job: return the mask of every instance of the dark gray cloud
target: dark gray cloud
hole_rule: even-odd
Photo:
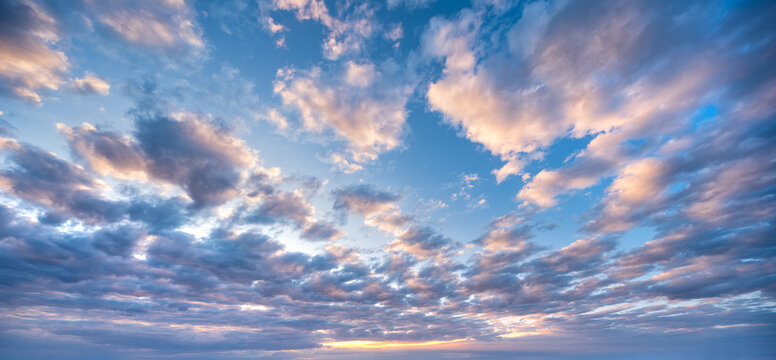
[[[336,227],[332,224],[324,222],[319,221],[312,223],[308,224],[304,229],[302,236],[305,238],[313,240],[331,240],[339,238],[343,236],[343,233]]]
[[[198,115],[189,114],[179,119],[173,119],[168,116],[150,114],[145,116],[139,116],[137,120],[135,136],[148,161],[147,170],[151,176],[181,185],[199,206],[203,206],[220,203],[235,195],[237,186],[240,180],[239,168],[250,165],[251,155],[241,142],[225,131],[210,124]]]
[[[64,215],[77,218],[88,223],[113,222],[124,217],[124,203],[107,200],[100,195],[100,183],[87,171],[57,156],[33,146],[3,137],[0,141],[0,148],[6,156],[6,167],[0,171],[0,187],[3,191],[40,205],[44,208],[56,212],[48,219],[53,220]]]
[[[314,241],[323,240],[334,240],[343,236],[342,232],[329,222],[318,220],[314,217],[315,209],[309,201],[309,197],[315,194],[317,185],[304,182],[302,187],[294,191],[285,191],[275,188],[265,176],[253,175],[249,186],[255,187],[256,191],[249,192],[261,202],[258,206],[248,206],[241,210],[241,221],[254,224],[290,223],[300,230],[303,238]],[[305,194],[310,185],[314,185],[309,194]]]
[[[334,240],[343,235],[334,225],[314,218],[314,209],[307,198],[315,193],[315,183],[306,181],[298,191],[281,191],[265,169],[252,169],[256,160],[251,150],[225,129],[203,115],[189,113],[162,115],[154,109],[157,105],[140,105],[134,112],[136,129],[132,137],[102,130],[86,123],[74,129],[59,124],[59,129],[67,138],[73,154],[97,173],[121,179],[148,181],[157,180],[180,186],[193,201],[197,209],[221,204],[242,193],[260,201],[257,206],[243,206],[235,221],[257,224],[291,223],[300,230],[303,237],[312,240]],[[130,204],[129,213],[131,220],[146,222],[156,228],[173,228],[182,224],[186,213],[177,199],[153,202],[140,200]],[[307,187],[313,191],[305,195]],[[144,112],[145,107],[152,109]]]
[[[139,196],[134,196],[134,201],[129,204],[127,211],[130,220],[144,223],[152,230],[159,231],[167,229],[174,229],[184,224],[189,220],[190,212],[185,202],[178,198],[166,199],[144,199]]]
[[[100,130],[87,124],[74,129],[61,125],[60,130],[66,135],[74,153],[86,161],[96,172],[122,178],[155,179],[175,184],[184,189],[198,207],[220,204],[237,194],[237,188],[242,179],[241,170],[252,165],[253,156],[240,140],[202,115],[189,113],[181,114],[161,114],[155,111],[136,111],[134,138],[123,137],[114,133]]]
[[[258,223],[272,224],[278,221],[291,220],[299,224],[306,224],[312,216],[314,209],[301,194],[295,193],[279,193],[271,194],[262,198],[262,203],[255,211],[246,216],[247,221]]]
[[[117,256],[128,257],[131,253],[135,245],[139,241],[145,236],[145,232],[141,229],[130,226],[117,226],[119,227],[102,229],[94,233],[92,245],[109,256]]]
[[[353,185],[333,191],[335,198],[334,208],[356,213],[363,215],[369,215],[381,211],[386,207],[389,206],[399,200],[399,195],[379,190],[367,184]]]

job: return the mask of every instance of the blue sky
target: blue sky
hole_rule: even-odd
[[[158,359],[329,358],[661,358],[774,358],[776,281],[774,123],[776,96],[774,4],[766,1],[627,1],[393,0],[369,2],[309,0],[184,1],[2,0],[0,4],[0,312],[0,353],[5,359],[90,358]]]

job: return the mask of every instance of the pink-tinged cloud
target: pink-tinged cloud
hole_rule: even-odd
[[[87,73],[81,78],[72,79],[71,88],[74,92],[81,94],[88,95],[96,94],[97,95],[108,95],[110,92],[110,84],[103,79],[91,73]]]
[[[144,1],[119,1],[107,2],[88,0],[86,4],[97,20],[122,40],[130,44],[154,50],[159,50],[170,53],[189,53],[196,54],[202,52],[205,47],[205,42],[202,37],[202,31],[196,20],[195,13],[184,0]]]
[[[237,185],[244,176],[243,171],[249,169],[256,161],[255,155],[242,141],[211,122],[205,115],[191,113],[157,114],[138,115],[136,122],[137,129],[133,138],[99,130],[87,123],[73,130],[63,124],[58,127],[65,134],[77,156],[83,157],[93,170],[101,174],[110,175],[120,178],[144,180],[153,179],[178,185],[200,206],[222,203],[238,194]]]
[[[60,38],[60,32],[57,21],[49,12],[45,6],[32,1],[4,1],[0,10],[3,14],[3,24],[0,28],[0,91],[8,93],[15,97],[27,100],[33,103],[40,103],[42,99],[38,91],[57,90],[65,81],[65,77],[70,68],[70,64],[66,55],[55,47]]]
[[[372,64],[362,64],[348,63],[342,74],[330,77],[319,68],[308,71],[299,71],[292,68],[280,69],[274,85],[274,92],[280,96],[284,104],[297,112],[303,129],[309,132],[323,134],[328,132],[333,133],[336,138],[345,142],[345,150],[330,155],[330,161],[343,171],[349,173],[361,170],[364,164],[376,160],[381,153],[398,148],[401,144],[401,138],[405,130],[406,111],[405,106],[408,97],[407,88],[400,85],[391,84],[386,74],[378,73]]]

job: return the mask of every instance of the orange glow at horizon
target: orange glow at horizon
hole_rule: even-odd
[[[350,341],[328,342],[322,343],[322,346],[343,349],[389,349],[412,348],[422,348],[427,347],[431,348],[457,344],[467,341],[468,339],[456,339],[454,340],[439,340],[419,342],[403,341],[380,341],[358,340]]]

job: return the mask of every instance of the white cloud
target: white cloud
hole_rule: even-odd
[[[278,110],[274,109],[270,109],[266,114],[264,118],[277,127],[278,129],[283,130],[287,128],[288,124],[287,120]]]
[[[290,11],[294,12],[298,20],[310,20],[318,22],[328,29],[328,35],[323,44],[324,56],[331,60],[335,60],[347,54],[357,53],[362,50],[364,41],[373,35],[378,28],[378,24],[374,17],[374,10],[366,3],[353,4],[347,2],[340,11],[341,17],[333,17],[322,0],[273,0],[272,9]]]
[[[110,85],[104,80],[91,73],[87,72],[82,78],[78,79],[73,79],[71,85],[71,89],[75,92],[80,94],[89,95],[91,94],[108,95],[110,91]]]
[[[392,25],[385,31],[384,36],[387,39],[392,41],[395,48],[396,48],[400,45],[400,41],[404,35],[403,28],[401,23],[397,23]]]
[[[274,0],[273,5],[275,9],[281,10],[294,11],[298,20],[312,20],[321,22],[325,26],[330,26],[333,20],[329,13],[325,3],[321,0]]]
[[[195,13],[184,1],[154,1],[150,0],[136,1],[106,1],[88,0],[87,4],[100,22],[125,41],[132,44],[148,48],[161,50],[171,53],[182,53],[186,52],[197,53],[204,49],[205,43],[202,37],[202,30],[196,22]]]
[[[357,64],[351,61],[347,63],[346,78],[346,82],[350,85],[358,87],[366,87],[372,84],[375,76],[375,72],[374,65],[369,63],[365,64]]]
[[[281,32],[287,30],[286,27],[280,24],[275,23],[275,22],[272,17],[268,17],[267,20],[267,26],[271,33],[276,33]]]

